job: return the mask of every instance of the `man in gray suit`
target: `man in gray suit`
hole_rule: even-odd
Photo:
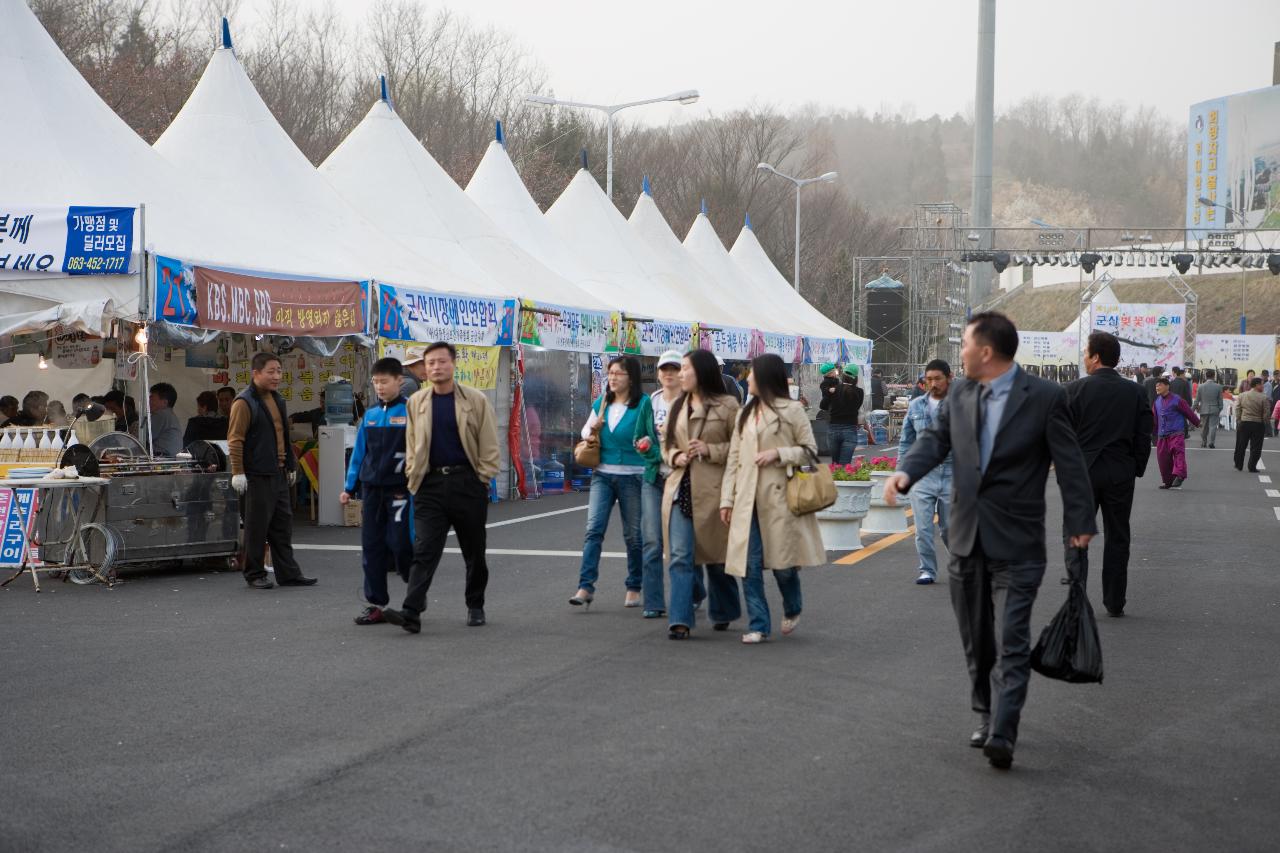
[[[884,498],[890,504],[950,455],[954,466],[949,537],[949,588],[970,673],[972,709],[980,715],[980,726],[970,738],[970,746],[980,747],[994,768],[1011,767],[1020,716],[1030,680],[1030,614],[1046,567],[1045,490],[1050,463],[1055,467],[1064,507],[1064,533],[1070,546],[1084,549],[1096,531],[1094,504],[1087,467],[1069,417],[1066,393],[1061,386],[1029,375],[1014,363],[1018,342],[1017,328],[1004,314],[985,312],[974,315],[964,331],[961,355],[966,376],[953,385],[932,427],[924,431],[884,487]]]
[[[1202,447],[1214,448],[1223,401],[1223,388],[1216,380],[1215,370],[1205,370],[1205,381],[1199,384],[1195,400],[1195,408],[1202,418]]]

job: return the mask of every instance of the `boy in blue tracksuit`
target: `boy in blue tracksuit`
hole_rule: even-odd
[[[396,358],[383,358],[374,363],[372,380],[378,403],[366,410],[362,417],[347,472],[344,490],[339,499],[342,504],[348,503],[358,484],[362,494],[362,559],[366,605],[354,621],[361,626],[384,622],[382,610],[390,602],[386,576],[393,569],[407,582],[412,556],[412,509],[405,471],[407,413],[406,400],[402,395],[402,365]]]

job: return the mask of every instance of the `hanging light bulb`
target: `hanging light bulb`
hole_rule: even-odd
[[[43,370],[47,370],[49,366],[47,360],[42,352],[39,357],[38,365],[38,369]]]
[[[140,349],[145,350],[148,344],[148,335],[146,326],[141,326],[135,334],[134,339],[135,343]]]

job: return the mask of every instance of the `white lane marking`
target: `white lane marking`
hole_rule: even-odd
[[[492,548],[486,548],[486,555],[515,556],[561,557],[581,558],[582,551],[562,550],[515,549]],[[330,551],[357,552],[361,550],[360,545],[293,543],[294,550],[315,551]],[[627,557],[626,552],[602,552],[602,558],[624,559]],[[450,554],[461,554],[461,549],[455,548],[445,548],[444,552]]]
[[[1280,506],[1273,507],[1276,516],[1278,521],[1280,521]]]
[[[588,509],[588,504],[541,513],[486,524],[486,528],[493,528],[565,514],[578,511],[584,511]]]
[[[1274,489],[1265,489],[1266,493],[1269,498],[1280,499],[1280,490]]]
[[[1260,483],[1270,483],[1272,478],[1268,475],[1258,475],[1258,479]]]
[[[1266,470],[1266,466],[1263,462],[1259,461],[1257,468],[1260,470]]]

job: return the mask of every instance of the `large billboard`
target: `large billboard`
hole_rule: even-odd
[[[1090,330],[1109,332],[1117,337],[1121,344],[1120,367],[1136,367],[1142,364],[1163,366],[1167,369],[1184,363],[1184,331],[1185,303],[1162,304],[1112,303],[1094,302],[1091,306]]]
[[[1210,232],[1251,228],[1280,228],[1280,85],[1207,101],[1191,106],[1188,128],[1186,227],[1199,240]],[[1222,206],[1209,206],[1198,203],[1201,196]]]

